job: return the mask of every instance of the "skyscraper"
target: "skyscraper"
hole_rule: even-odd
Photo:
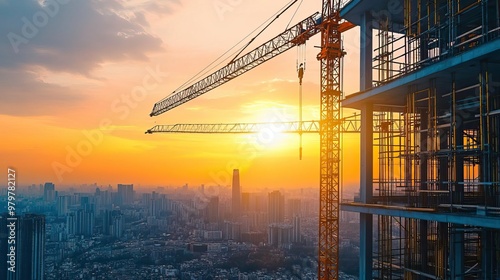
[[[205,216],[206,221],[210,223],[214,223],[218,222],[219,214],[219,197],[217,196],[213,196],[215,197],[210,197],[209,201],[206,208],[205,212],[206,218]]]
[[[281,192],[277,190],[270,193],[269,192],[268,199],[268,214],[269,224],[276,223],[280,223],[284,222],[284,197],[281,193]]]
[[[69,214],[69,208],[71,204],[71,196],[67,195],[63,195],[65,196],[59,196],[58,199],[57,208],[57,212],[59,216],[65,216],[68,212]]]
[[[292,221],[293,221],[292,241],[293,242],[300,242],[301,240],[301,231],[300,216],[294,216]]]
[[[129,185],[123,184],[118,184],[118,205],[128,205],[133,203],[134,197],[133,184],[127,184]]]
[[[121,238],[123,233],[123,214],[118,210],[105,210],[103,213],[102,217],[103,225],[103,234],[105,235],[109,235],[117,238]]]
[[[302,216],[301,209],[301,200],[296,198],[292,199],[288,199],[287,202],[287,207],[286,205],[287,210],[286,217],[289,219],[291,219],[295,217],[296,216]]]
[[[15,272],[8,271],[9,264],[7,262],[7,249],[14,244],[8,244],[8,238],[9,234],[7,225],[11,221],[6,221],[9,216],[5,215],[0,216],[0,248],[1,252],[0,259],[2,263],[0,266],[0,279],[15,280],[22,280],[26,279],[35,280],[43,280],[44,272],[45,229],[45,215],[26,214],[25,216],[17,216],[15,223],[16,227],[11,231],[15,232]]]
[[[121,238],[123,233],[123,215],[119,212],[115,212],[113,216],[112,217],[112,222],[110,232],[112,236],[117,238]]]
[[[55,186],[54,184],[50,182],[46,182],[44,185],[44,201],[47,202],[53,202],[55,199]]]
[[[268,244],[274,246],[283,248],[284,247],[288,247],[292,242],[292,233],[293,229],[291,225],[279,224],[270,224],[268,227]]]
[[[232,217],[233,221],[238,221],[241,216],[241,191],[240,187],[239,170],[234,168],[233,172],[232,191]]]
[[[94,231],[95,221],[94,210],[89,210],[79,209],[66,215],[66,226],[67,234],[74,235],[83,235],[89,237],[93,236]]]

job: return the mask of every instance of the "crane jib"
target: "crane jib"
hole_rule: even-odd
[[[321,24],[321,18],[317,12],[310,16],[283,32],[269,41],[263,44],[220,69],[188,87],[177,93],[157,102],[154,106],[150,116],[157,116],[197,97],[239,76],[299,44],[303,41],[316,34],[321,30],[317,26]],[[297,38],[305,38],[298,41]]]

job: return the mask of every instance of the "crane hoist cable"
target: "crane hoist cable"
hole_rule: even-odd
[[[228,64],[232,63],[235,59],[237,59],[240,54],[259,36],[260,35],[275,21],[284,13],[295,4],[298,0],[293,0],[287,7],[277,14],[275,18],[271,21],[255,36],[239,51],[236,55]]]
[[[286,30],[288,29],[293,19],[301,6],[303,2],[303,0],[301,0],[295,11],[287,25],[285,29]]]
[[[222,59],[233,50],[240,44],[267,23],[272,20],[273,21],[288,9],[292,5],[299,0],[292,0],[288,4],[284,6],[247,35],[230,48],[204,68],[190,78],[171,93],[161,100],[164,100],[181,90],[188,84],[209,72],[223,63],[225,59]],[[234,53],[238,52],[237,57],[251,42],[246,45],[240,49],[235,51],[227,56],[231,56],[235,54]],[[232,62],[236,57],[231,60]],[[270,22],[266,27],[270,25]],[[216,64],[214,63],[219,62]]]
[[[306,67],[306,44],[304,43],[303,45],[299,45],[297,48],[297,69],[299,81],[299,109],[298,107],[299,113],[299,159],[302,160],[302,149],[303,151],[302,144],[302,106],[303,101],[302,92],[302,86],[303,78]]]
[[[340,133],[340,162],[339,166],[340,170],[339,175],[340,186],[344,186],[344,168],[343,164],[344,160],[344,147],[344,133]],[[344,75],[341,75],[340,78],[341,79],[340,84],[341,99],[344,99]],[[340,60],[340,73],[344,73],[344,56],[342,56]],[[344,37],[342,34],[341,41],[341,49],[345,56],[345,53],[346,55],[344,48]],[[340,188],[339,191],[340,200],[341,202],[344,196],[344,188]],[[342,120],[344,115],[343,108],[341,108],[340,111],[340,119]]]

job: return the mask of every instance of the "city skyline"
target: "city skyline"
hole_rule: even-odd
[[[116,184],[112,186],[87,185],[83,188],[61,188],[56,184],[47,182],[38,185],[16,189],[16,211],[19,215],[16,234],[20,244],[25,244],[33,232],[23,224],[24,217],[39,217],[44,221],[43,230],[38,230],[32,246],[18,245],[17,252],[23,248],[23,257],[17,256],[16,262],[22,261],[26,272],[37,271],[37,279],[72,279],[82,277],[113,275],[114,279],[140,279],[140,275],[159,277],[218,276],[225,274],[242,277],[250,275],[265,275],[278,279],[289,279],[289,274],[300,275],[309,279],[315,275],[314,249],[316,245],[318,199],[314,188],[280,191],[275,190],[246,192],[242,194],[240,219],[233,222],[232,189],[224,187],[216,191],[207,186],[186,186],[175,188],[157,188],[153,190],[136,189],[133,184]],[[276,191],[281,195],[281,220],[277,223],[268,220],[268,204],[274,203],[267,198]],[[0,249],[7,251],[8,235],[4,231],[10,221],[10,214],[1,214],[0,219]],[[232,262],[242,254],[248,255],[248,259],[236,265]],[[355,243],[345,242],[345,248],[355,248]],[[285,257],[294,260],[295,265],[283,262]],[[294,212],[283,216],[285,206]],[[0,275],[19,276],[2,270]],[[355,234],[344,234],[354,242]],[[355,259],[355,250],[351,250],[350,256]],[[3,254],[0,260],[10,256]],[[232,266],[230,270],[221,267]],[[8,190],[2,188],[0,194]]]
[[[25,204],[16,210],[22,213],[32,208],[37,213],[46,215],[48,222],[44,268],[48,279],[70,279],[74,275],[106,274],[113,273],[119,277],[145,274],[152,275],[221,275],[229,273],[234,276],[267,275],[277,279],[289,279],[289,275],[279,274],[285,271],[311,279],[315,276],[314,253],[316,247],[318,198],[316,188],[282,189],[251,189],[241,193],[241,219],[233,223],[232,198],[232,186],[218,187],[199,185],[186,185],[175,187],[158,187],[151,189],[135,189],[135,185],[123,182],[111,185],[88,184],[69,188],[61,187],[51,181],[26,187],[22,186],[17,189],[19,206]],[[356,235],[351,226],[346,232],[342,247],[347,257],[341,279],[352,280],[358,279],[346,273],[355,273],[357,248]],[[189,260],[193,256],[207,255],[202,258],[212,259],[214,263],[229,265],[231,260],[241,254],[249,254],[248,259],[227,271],[223,269],[214,269],[213,264],[200,271],[196,268],[204,263],[193,260],[182,262],[183,258],[177,259],[171,253],[180,251]],[[94,263],[92,270],[70,266],[77,261]],[[127,243],[127,250],[112,250],[110,255],[102,252],[109,246],[122,246]],[[303,265],[291,267],[282,262],[283,256]],[[277,207],[269,200],[276,192],[280,198]],[[278,220],[269,219],[275,208],[279,207]],[[142,253],[149,259],[157,264],[152,267],[140,257]],[[240,185],[240,174],[234,169],[236,186]],[[356,222],[357,217],[349,216],[343,223]],[[106,258],[122,260],[110,266]],[[144,231],[148,233],[146,246],[142,240]],[[84,258],[63,256],[78,256],[84,252]],[[0,189],[0,195],[8,189]],[[281,252],[273,256],[275,249]],[[261,253],[253,257],[256,251]],[[251,263],[260,262],[258,266]],[[130,254],[137,251],[141,254]]]

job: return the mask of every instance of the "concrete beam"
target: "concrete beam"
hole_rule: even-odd
[[[398,217],[418,219],[463,225],[467,225],[486,228],[496,229],[500,229],[500,217],[496,216],[479,215],[462,213],[450,213],[436,212],[431,209],[413,208],[391,206],[387,206],[376,204],[350,203],[341,203],[341,211],[346,211],[367,214],[384,215]]]
[[[427,84],[429,80],[433,78],[442,78],[448,76],[448,73],[462,69],[464,74],[470,77],[470,73],[464,70],[469,66],[474,65],[478,60],[500,56],[500,45],[498,40],[495,40],[458,55],[438,62],[408,74],[404,76],[381,86],[368,90],[365,88],[360,88],[360,92],[349,95],[342,101],[342,106],[346,107],[359,109],[364,102],[374,102],[374,100],[384,100],[388,101],[392,99],[396,100],[399,97],[403,96],[407,91],[407,85],[420,83]],[[361,55],[363,58],[363,45],[361,45]],[[362,68],[360,74],[364,73]],[[363,59],[360,64],[363,65]]]

